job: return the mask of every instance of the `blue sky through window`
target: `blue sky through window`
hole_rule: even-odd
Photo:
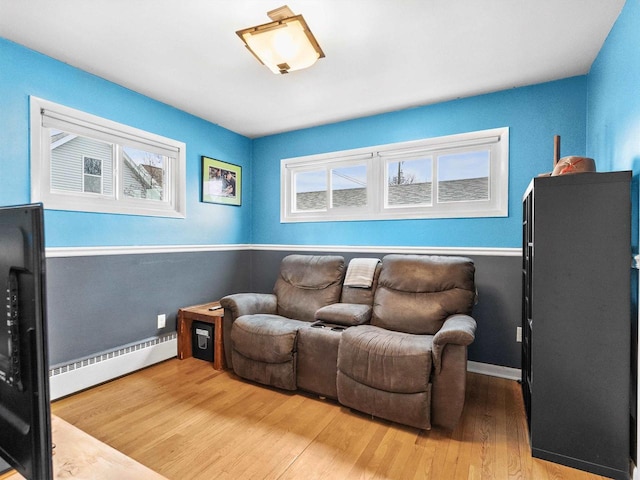
[[[163,167],[164,161],[163,155],[158,154],[150,152],[143,150],[136,149],[131,147],[123,147],[123,150],[136,165],[150,165],[158,167]]]
[[[354,166],[342,167],[336,169],[332,169],[332,186],[333,190],[339,190],[359,188],[366,188],[367,178],[367,170],[366,165],[358,165]]]
[[[398,169],[399,163],[401,163],[400,167],[403,179],[413,179],[408,183],[426,183],[432,181],[432,168],[431,166],[432,158],[430,157],[416,159],[397,161],[392,161],[387,163],[387,177],[389,183],[397,183]]]
[[[326,191],[327,187],[326,182],[326,170],[319,170],[317,171],[312,171],[297,173],[295,179],[296,192],[299,193],[311,192]]]
[[[458,180],[465,179],[489,177],[490,169],[490,154],[488,150],[443,155],[438,158],[438,181]]]

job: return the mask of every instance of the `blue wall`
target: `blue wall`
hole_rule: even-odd
[[[638,204],[640,169],[640,0],[627,0],[624,7],[589,72],[587,94],[587,155],[595,159],[599,170],[633,170],[632,232],[632,254],[638,254]],[[632,437],[632,457],[637,465],[637,441],[638,419],[637,405],[638,351],[637,337],[638,333],[638,269],[632,269],[631,280],[632,306],[631,310],[632,368],[632,397],[630,402],[633,428]]]
[[[370,245],[381,246],[518,247],[521,243],[521,203],[522,195],[532,177],[552,169],[554,134],[562,135],[562,155],[585,155],[586,77],[581,76],[559,81],[364,118],[256,139],[253,152],[255,174],[252,179],[253,201],[253,243],[264,244]],[[280,159],[487,129],[510,126],[509,218],[439,219],[280,224]]]
[[[632,170],[634,178],[634,192],[632,234],[632,246],[634,255],[638,253],[638,188],[640,173],[640,0],[628,0],[602,48],[588,75],[587,146],[587,154],[596,160],[599,170]]]
[[[628,0],[594,63],[588,76],[587,153],[596,160],[598,166],[605,170],[632,170],[636,176],[640,173],[640,0]]]
[[[251,189],[244,188],[242,208],[200,203],[200,188],[201,154],[242,166],[245,186],[251,175],[251,140],[139,94],[0,38],[0,167],[0,205],[28,203],[30,198],[29,137],[29,96],[32,95],[183,142],[187,144],[187,219],[180,219],[59,211],[45,211],[47,246],[177,245],[240,244],[250,243]]]
[[[492,247],[518,247],[520,243],[520,197],[532,177],[551,168],[553,134],[562,135],[563,154],[584,155],[586,147],[586,77],[580,77],[338,123],[251,140],[183,112],[0,38],[0,145],[0,204],[27,203],[30,199],[28,97],[33,95],[184,142],[187,146],[187,219],[174,219],[59,211],[46,211],[47,247],[66,246],[232,244],[256,243],[261,244]],[[280,224],[279,213],[280,159],[285,158],[499,127],[510,126],[510,155],[509,218],[398,220],[389,221]],[[199,203],[200,155],[205,155],[242,165],[245,185],[242,208]]]

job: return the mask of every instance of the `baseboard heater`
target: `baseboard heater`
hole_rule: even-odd
[[[177,333],[173,332],[168,335],[147,339],[87,358],[67,364],[54,366],[49,373],[50,399],[54,400],[100,384],[154,364],[177,356]]]
[[[165,336],[149,339],[96,355],[95,356],[52,368],[49,373],[50,391],[51,400],[55,400],[133,372],[160,362],[177,356],[177,333],[173,332]],[[518,380],[521,374],[520,369],[493,365],[469,361],[467,370],[471,372],[509,379]]]

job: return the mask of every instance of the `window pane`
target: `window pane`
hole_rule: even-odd
[[[87,193],[95,193],[99,194],[102,193],[102,181],[101,177],[91,176],[89,175],[85,175],[84,182],[83,191]]]
[[[490,155],[489,151],[476,151],[443,155],[438,158],[438,203],[480,200],[489,200],[489,185]]]
[[[327,183],[325,170],[318,170],[316,171],[303,172],[295,174],[295,210],[302,211],[327,210]]]
[[[342,167],[331,170],[332,202],[332,207],[359,207],[367,205],[367,172],[366,165],[357,165],[355,166]]]
[[[158,154],[129,147],[123,147],[123,196],[131,198],[139,198],[153,200],[164,200],[165,196],[164,186],[167,175],[168,162],[169,158]]]
[[[102,175],[102,160],[89,157],[84,157],[84,173],[89,175],[100,176]]]
[[[109,196],[113,195],[113,144],[54,129],[50,129],[51,171],[51,189],[59,191],[101,193]],[[97,180],[91,180],[87,183],[86,174],[98,176]]]
[[[89,157],[84,157],[83,162],[84,167],[83,190],[86,193],[93,193],[102,194],[102,162],[101,160]]]
[[[418,159],[398,161],[388,161],[386,165],[387,167],[387,180],[388,190],[386,202],[387,206],[397,206],[432,205],[432,156]]]

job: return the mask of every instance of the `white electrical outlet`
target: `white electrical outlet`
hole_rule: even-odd
[[[522,341],[522,327],[518,326],[520,327],[517,327],[516,336],[516,341],[519,343],[523,342]]]
[[[159,314],[157,317],[157,328],[164,328],[166,325],[166,314]]]

